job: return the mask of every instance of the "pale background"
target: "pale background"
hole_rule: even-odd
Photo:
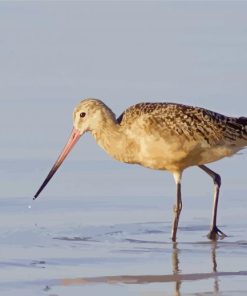
[[[1,197],[32,196],[68,138],[72,126],[71,113],[76,103],[83,98],[92,97],[101,99],[109,105],[117,115],[130,105],[143,101],[170,101],[201,106],[230,115],[247,116],[247,39],[246,2],[172,2],[161,1],[149,2],[42,2],[0,2],[0,90],[1,122],[0,126],[1,140],[0,152],[1,182]],[[114,162],[98,148],[91,137],[86,135],[80,142],[65,162],[58,174],[45,190],[44,195],[57,196],[65,194],[69,191],[72,195],[98,194],[99,187],[93,184],[101,184],[100,190],[103,195],[113,194],[119,196],[118,190],[128,194],[134,191],[137,195],[164,194],[173,192],[174,182],[165,173],[151,171],[133,166],[124,166]],[[220,162],[212,167],[222,173],[225,187],[246,182],[245,175],[245,167],[246,156]],[[206,188],[208,178],[196,172],[187,172],[188,179],[185,183],[201,183]],[[197,192],[199,188],[189,189],[190,194]],[[105,171],[99,173],[99,167]]]
[[[178,244],[174,246],[170,239],[172,208],[175,198],[175,186],[172,176],[165,172],[155,171],[132,165],[125,165],[114,161],[100,149],[89,134],[83,137],[38,199],[32,203],[32,198],[67,140],[72,127],[72,112],[74,107],[82,98],[91,97],[102,99],[118,115],[130,105],[144,101],[169,101],[200,106],[229,115],[247,116],[247,1],[174,1],[98,2],[0,1],[0,133],[1,137],[0,154],[0,293],[5,296],[62,295],[111,295],[146,296],[183,295],[247,295],[246,276],[237,275],[240,270],[246,275],[246,228],[247,189],[246,180],[247,153],[209,165],[221,174],[223,183],[219,207],[219,227],[230,236],[214,245],[205,238],[209,228],[213,187],[212,180],[198,168],[191,168],[184,173],[183,184],[183,207],[178,234]],[[134,285],[96,285],[63,287],[59,280],[86,277],[125,275],[174,275],[175,272],[184,275],[193,273],[200,277],[196,281],[178,282],[174,276],[171,282]],[[230,279],[226,274],[215,274],[215,270],[233,273]],[[204,273],[211,275],[209,280],[199,280]]]

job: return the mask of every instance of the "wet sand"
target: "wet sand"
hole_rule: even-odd
[[[221,229],[230,236],[213,244],[207,238],[210,209],[206,209],[203,200],[198,204],[192,199],[186,201],[187,205],[184,210],[178,235],[178,243],[172,243],[170,239],[171,217],[171,201],[162,197],[132,197],[127,198],[111,197],[75,198],[44,198],[32,203],[32,207],[28,208],[30,198],[2,199],[1,216],[0,291],[1,295],[47,295],[51,296],[64,295],[186,295],[247,295],[247,248],[245,216],[246,201],[243,196],[241,202],[234,206],[230,198],[225,198],[224,207],[221,211]]]

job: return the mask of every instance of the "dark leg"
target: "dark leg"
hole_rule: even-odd
[[[181,174],[174,174],[174,179],[175,177],[177,191],[176,204],[173,208],[174,216],[172,232],[172,241],[175,242],[176,240],[176,235],[179,221],[179,217],[182,209],[182,205],[181,190]]]
[[[212,240],[216,240],[220,238],[222,239],[227,236],[217,227],[217,212],[218,204],[219,194],[221,183],[221,179],[220,175],[211,170],[207,167],[204,165],[202,165],[198,166],[210,176],[213,178],[214,183],[215,187],[214,198],[213,210],[212,215],[212,219],[210,231],[208,235],[208,238]]]

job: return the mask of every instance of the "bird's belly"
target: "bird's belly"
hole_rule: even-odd
[[[237,152],[233,148],[225,146],[218,146],[212,147],[208,144],[204,142],[200,143],[196,141],[188,141],[181,139],[171,139],[168,141],[161,140],[157,141],[153,141],[143,140],[140,144],[140,149],[138,157],[135,162],[146,167],[154,169],[173,171],[180,171],[190,166],[199,165],[208,163],[216,161],[224,157],[232,155]]]

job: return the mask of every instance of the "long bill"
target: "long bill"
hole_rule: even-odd
[[[39,195],[44,188],[53,176],[58,169],[62,163],[73,147],[79,139],[81,135],[79,131],[74,128],[73,129],[67,143],[53,166],[50,171],[46,178],[40,187],[37,192],[34,196],[33,200],[35,200]]]

